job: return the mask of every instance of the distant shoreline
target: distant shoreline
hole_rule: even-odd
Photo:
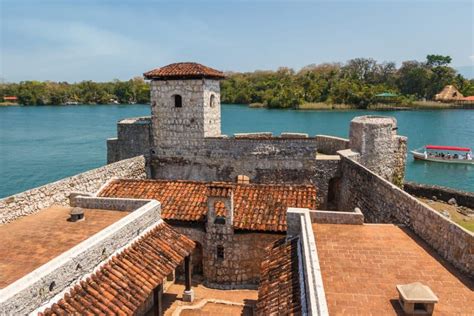
[[[416,101],[411,104],[403,105],[395,105],[379,103],[371,105],[364,109],[356,107],[357,106],[346,104],[330,104],[319,102],[321,103],[305,103],[293,108],[287,108],[291,110],[333,110],[337,111],[344,110],[361,110],[384,111],[396,111],[419,110],[436,110],[459,109],[474,109],[474,103],[464,104],[448,103],[444,103],[432,101]],[[253,108],[260,108],[273,109],[273,108],[267,107],[262,104],[249,104],[248,107]],[[284,109],[282,108],[274,108],[276,109]]]
[[[371,105],[364,109],[348,104],[337,104],[315,103],[305,103],[293,108],[273,108],[265,106],[262,104],[240,104],[224,103],[231,105],[239,105],[257,109],[259,108],[270,109],[280,109],[301,111],[312,110],[338,111],[351,110],[391,111],[429,110],[439,110],[462,109],[474,109],[474,103],[464,104],[448,103],[444,103],[432,101],[416,101],[409,105],[393,105],[380,103]],[[149,103],[125,103],[121,104],[113,103],[106,104],[100,103],[68,104],[48,105],[23,105],[16,103],[5,102],[0,103],[0,107],[20,106],[25,107],[58,106],[62,107],[65,106],[81,106],[85,105],[92,106],[103,106],[120,105],[124,106],[145,105],[149,105]]]

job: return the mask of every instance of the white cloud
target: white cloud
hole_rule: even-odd
[[[7,23],[10,32],[15,33],[21,44],[15,46],[2,48],[2,74],[8,81],[29,80],[35,79],[40,80],[73,80],[79,78],[86,79],[109,80],[115,77],[124,79],[134,75],[138,75],[137,71],[146,71],[139,64],[142,59],[133,57],[149,54],[153,51],[154,56],[161,53],[155,49],[152,50],[146,42],[141,42],[114,31],[103,29],[83,23],[62,21],[29,20],[22,23]]]

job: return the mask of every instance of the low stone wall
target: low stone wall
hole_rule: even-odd
[[[329,224],[343,224],[362,225],[364,222],[364,217],[361,211],[357,208],[352,212],[346,212],[330,211],[322,210],[310,211],[309,213],[312,223]]]
[[[139,156],[134,158],[129,159],[95,169],[73,176],[11,196],[4,198],[0,200],[0,224],[4,224],[12,221],[17,218],[37,212],[41,209],[55,204],[68,205],[68,197],[71,192],[75,191],[79,191],[87,193],[95,193],[105,182],[113,177],[128,178],[135,178],[139,179],[146,178],[145,164],[145,160],[143,156]]]
[[[302,295],[302,303],[306,301],[307,307],[303,306],[303,312],[306,308],[306,313],[302,313],[309,315],[325,316],[329,315],[319,260],[310,214],[311,210],[303,208],[289,208],[287,212],[287,236],[290,237],[298,236],[300,241],[300,248],[298,252],[300,280],[300,284]]]
[[[337,151],[347,149],[349,148],[349,139],[325,135],[316,135],[316,139],[318,146],[318,152],[321,153],[329,155],[333,155],[337,154]]]
[[[409,193],[413,195],[427,198],[432,199],[433,195],[438,199],[447,202],[452,198],[456,199],[457,204],[474,209],[474,193],[457,190],[450,188],[439,186],[434,185],[420,184],[412,182],[404,182],[404,190]]]
[[[364,215],[366,222],[377,223],[400,223],[405,225],[426,242],[445,259],[456,267],[470,276],[474,277],[474,234],[468,231],[445,217],[417,199],[358,163],[347,157],[346,152],[341,154],[341,168],[342,176],[341,191],[338,208],[342,210],[352,210],[356,207],[360,208]]]
[[[39,306],[44,304],[85,275],[92,272],[100,263],[141,234],[148,228],[160,222],[161,206],[157,201],[152,200],[145,205],[67,251],[15,282],[0,291],[0,315],[23,315],[29,313]]]
[[[138,209],[146,204],[152,200],[139,199],[117,198],[100,197],[84,196],[79,195],[75,194],[70,200],[70,206],[74,207],[78,207],[92,209],[116,210],[117,211],[132,211]]]

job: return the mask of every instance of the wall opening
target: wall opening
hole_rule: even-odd
[[[336,177],[329,180],[328,188],[327,203],[327,208],[330,209],[335,209],[337,206],[337,199],[339,195],[341,179],[340,177]]]
[[[202,245],[198,242],[194,241],[196,246],[195,247],[192,253],[192,274],[195,275],[202,276],[203,274],[203,249]]]
[[[182,106],[182,97],[179,95],[175,95],[173,96],[174,102],[174,106],[177,108],[181,108]]]
[[[210,99],[210,106],[211,108],[215,107],[216,103],[216,98],[214,94],[211,94]]]
[[[222,260],[224,259],[224,247],[220,245],[218,245],[216,250],[217,259]]]

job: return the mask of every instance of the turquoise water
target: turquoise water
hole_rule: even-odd
[[[124,118],[151,114],[148,105],[118,105],[96,106],[75,106],[0,107],[0,198],[103,165],[106,161],[106,138],[116,137],[116,122]],[[434,144],[465,146],[474,148],[474,110],[410,111],[390,111],[384,112],[362,111],[306,111],[251,109],[245,106],[233,105],[222,105],[222,133],[227,134],[238,132],[271,131],[277,133],[286,131],[303,132],[313,135],[324,134],[347,137],[350,120],[355,116],[368,114],[387,115],[395,116],[398,120],[399,134],[409,136],[409,149],[415,149],[429,143]],[[437,184],[474,192],[474,166],[416,162],[409,156],[407,164],[407,179],[423,183]]]

